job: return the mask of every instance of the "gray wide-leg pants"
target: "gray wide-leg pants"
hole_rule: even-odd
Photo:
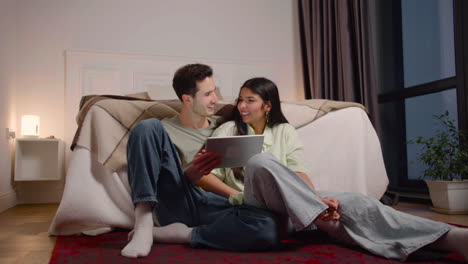
[[[378,200],[356,193],[345,193],[321,191],[316,192],[294,172],[282,164],[271,153],[263,153],[255,156],[250,159],[245,169],[244,196],[245,203],[262,208],[267,208],[279,214],[288,216],[295,230],[299,231],[314,224],[320,229],[326,232],[331,236],[346,243],[356,244],[377,255],[393,259],[405,260],[411,253],[435,241],[450,230],[453,226],[404,213],[382,204]],[[315,220],[327,207],[318,197],[325,198],[336,198],[339,202],[339,212],[342,218],[338,221],[327,221]]]

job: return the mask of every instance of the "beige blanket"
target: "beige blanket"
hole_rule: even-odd
[[[97,157],[97,161],[112,171],[116,171],[127,166],[126,155],[126,147],[129,133],[134,126],[142,120],[149,118],[165,119],[177,115],[180,108],[180,101],[176,100],[157,101],[133,99],[128,100],[124,97],[101,96],[93,98],[82,105],[81,109],[77,116],[78,128],[74,139],[72,143],[72,149],[77,145],[86,148]],[[286,102],[281,104],[286,117],[294,127],[298,128],[315,120],[329,112],[348,107],[358,107],[365,109],[361,104],[349,102],[342,102],[327,100],[314,99],[302,101]],[[224,114],[234,106],[230,105],[220,105],[217,106],[218,114]]]
[[[295,101],[286,102],[282,102],[282,108],[283,112],[291,125],[293,125],[296,129],[300,127],[304,126],[313,121],[314,121],[328,113],[336,110],[343,109],[349,107],[358,107],[362,109],[368,113],[366,108],[361,104],[353,102],[336,101],[332,100],[318,99],[313,99],[309,100]]]

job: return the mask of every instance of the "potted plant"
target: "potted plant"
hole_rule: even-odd
[[[426,138],[421,136],[416,139],[408,142],[412,144],[419,144],[422,148],[417,158],[425,167],[422,177],[428,185],[430,197],[433,205],[433,209],[441,213],[454,214],[468,214],[468,137],[466,132],[459,130],[455,125],[455,121],[450,119],[448,111],[443,114],[434,117],[443,124],[443,128],[437,131],[434,137]]]

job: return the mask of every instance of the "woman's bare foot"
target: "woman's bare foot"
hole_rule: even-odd
[[[430,245],[431,248],[435,248],[444,250],[457,253],[461,255],[468,261],[468,228],[461,228],[455,227],[448,231],[446,234]]]

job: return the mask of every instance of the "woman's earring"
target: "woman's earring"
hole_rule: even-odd
[[[270,111],[266,112],[266,123],[269,124],[270,122],[270,112],[268,112]]]

